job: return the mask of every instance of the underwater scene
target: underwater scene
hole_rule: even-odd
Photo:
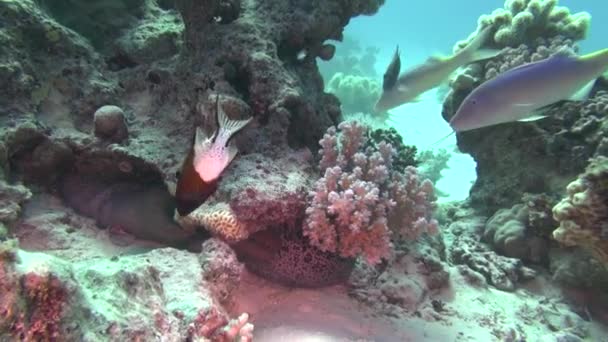
[[[8,341],[415,342],[608,342],[608,2],[597,0],[101,0],[0,0],[0,342]]]

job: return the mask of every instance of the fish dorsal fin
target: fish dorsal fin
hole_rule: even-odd
[[[545,60],[539,60],[541,61],[532,62],[523,64],[508,70],[508,72],[513,72],[518,71],[525,70],[536,65],[537,64],[544,61]]]
[[[208,137],[200,127],[196,127],[194,142],[194,146],[200,146],[204,144],[207,139],[208,141]]]
[[[410,88],[407,85],[399,84],[397,87],[398,92],[402,93],[407,92],[408,92]]]
[[[383,76],[383,90],[389,90],[395,87],[399,76],[401,65],[399,48],[397,45],[394,55]]]
[[[428,57],[426,61],[426,63],[436,63],[441,62],[447,59],[447,57],[439,55],[433,55],[429,57]]]
[[[593,79],[593,80],[589,82],[584,86],[567,99],[573,101],[583,101],[587,99],[597,79]]]
[[[222,139],[226,139],[226,146],[230,141],[233,136],[241,130],[252,121],[253,118],[251,117],[245,120],[233,120],[229,118],[219,104],[219,101],[216,100],[216,115],[218,128],[216,136],[222,136]]]
[[[567,58],[576,57],[577,55],[574,51],[573,49],[566,45],[564,45],[549,57],[552,58]]]
[[[531,103],[516,103],[512,105],[519,108],[524,108],[532,110],[535,106],[535,104]]]
[[[228,144],[228,158],[230,162],[235,158],[239,151],[234,141],[230,141]]]

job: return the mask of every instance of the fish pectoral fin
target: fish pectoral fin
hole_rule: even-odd
[[[475,62],[479,61],[493,58],[497,56],[502,53],[502,50],[494,49],[481,49],[474,52],[471,58],[471,62]]]
[[[587,99],[588,99],[590,93],[597,79],[593,79],[593,80],[589,82],[570,97],[569,96],[568,100],[573,101],[583,101]]]
[[[514,103],[516,104],[512,104],[515,106],[521,108],[533,108],[535,105],[532,103]]]
[[[238,152],[238,148],[234,142],[235,141],[231,141],[228,145],[227,150],[228,148],[228,163],[229,163],[235,158],[239,151]]]
[[[530,113],[525,117],[521,119],[520,119],[516,121],[523,122],[530,122],[539,120],[547,117],[548,116],[547,112],[553,105],[554,104],[550,104],[539,108],[532,109],[536,106],[532,104],[516,104],[516,106],[526,107],[531,109]]]
[[[408,87],[404,85],[398,85],[397,87],[397,91],[402,93],[403,92],[407,92],[409,91],[409,87]]]
[[[549,57],[576,57],[577,55],[572,48],[566,45],[567,46],[563,46],[558,50]]]
[[[442,62],[448,59],[449,58],[438,54],[434,55],[433,55],[427,58],[426,63],[437,63]]]
[[[546,115],[539,114],[535,115],[517,120],[519,122],[531,122],[539,120],[547,117],[547,115]]]

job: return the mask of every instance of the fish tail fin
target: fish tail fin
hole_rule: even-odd
[[[459,53],[463,58],[466,64],[486,59],[492,58],[500,54],[501,50],[481,48],[488,40],[491,36],[493,29],[490,25],[480,31],[477,35],[466,47],[462,49]]]
[[[604,48],[606,49],[599,50],[579,57],[580,61],[589,61],[593,64],[597,64],[600,68],[604,68],[605,72],[608,68],[608,48]]]
[[[217,138],[225,140],[226,147],[230,140],[230,139],[252,121],[253,118],[249,118],[245,120],[233,120],[229,118],[219,104],[219,94],[216,99],[216,119],[218,126]]]

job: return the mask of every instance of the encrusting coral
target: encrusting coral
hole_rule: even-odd
[[[432,182],[425,180],[420,180],[414,167],[407,167],[403,170],[395,170],[392,163],[397,150],[384,141],[378,144],[377,150],[365,148],[369,128],[354,121],[344,121],[337,128],[332,126],[320,141],[321,149],[319,153],[322,157],[318,167],[324,175],[316,183],[310,194],[310,204],[306,211],[306,217],[303,231],[313,244],[322,250],[336,253],[344,257],[364,256],[368,263],[375,264],[390,256],[392,246],[391,239],[414,239],[423,233],[437,233],[437,222],[430,217],[435,207],[435,199]]]
[[[588,249],[603,263],[608,267],[608,157],[599,156],[591,160],[585,172],[577,179],[569,184],[567,188],[567,197],[563,198],[553,209],[553,215],[560,225],[553,233],[553,237],[560,242],[570,246],[577,245]]]

